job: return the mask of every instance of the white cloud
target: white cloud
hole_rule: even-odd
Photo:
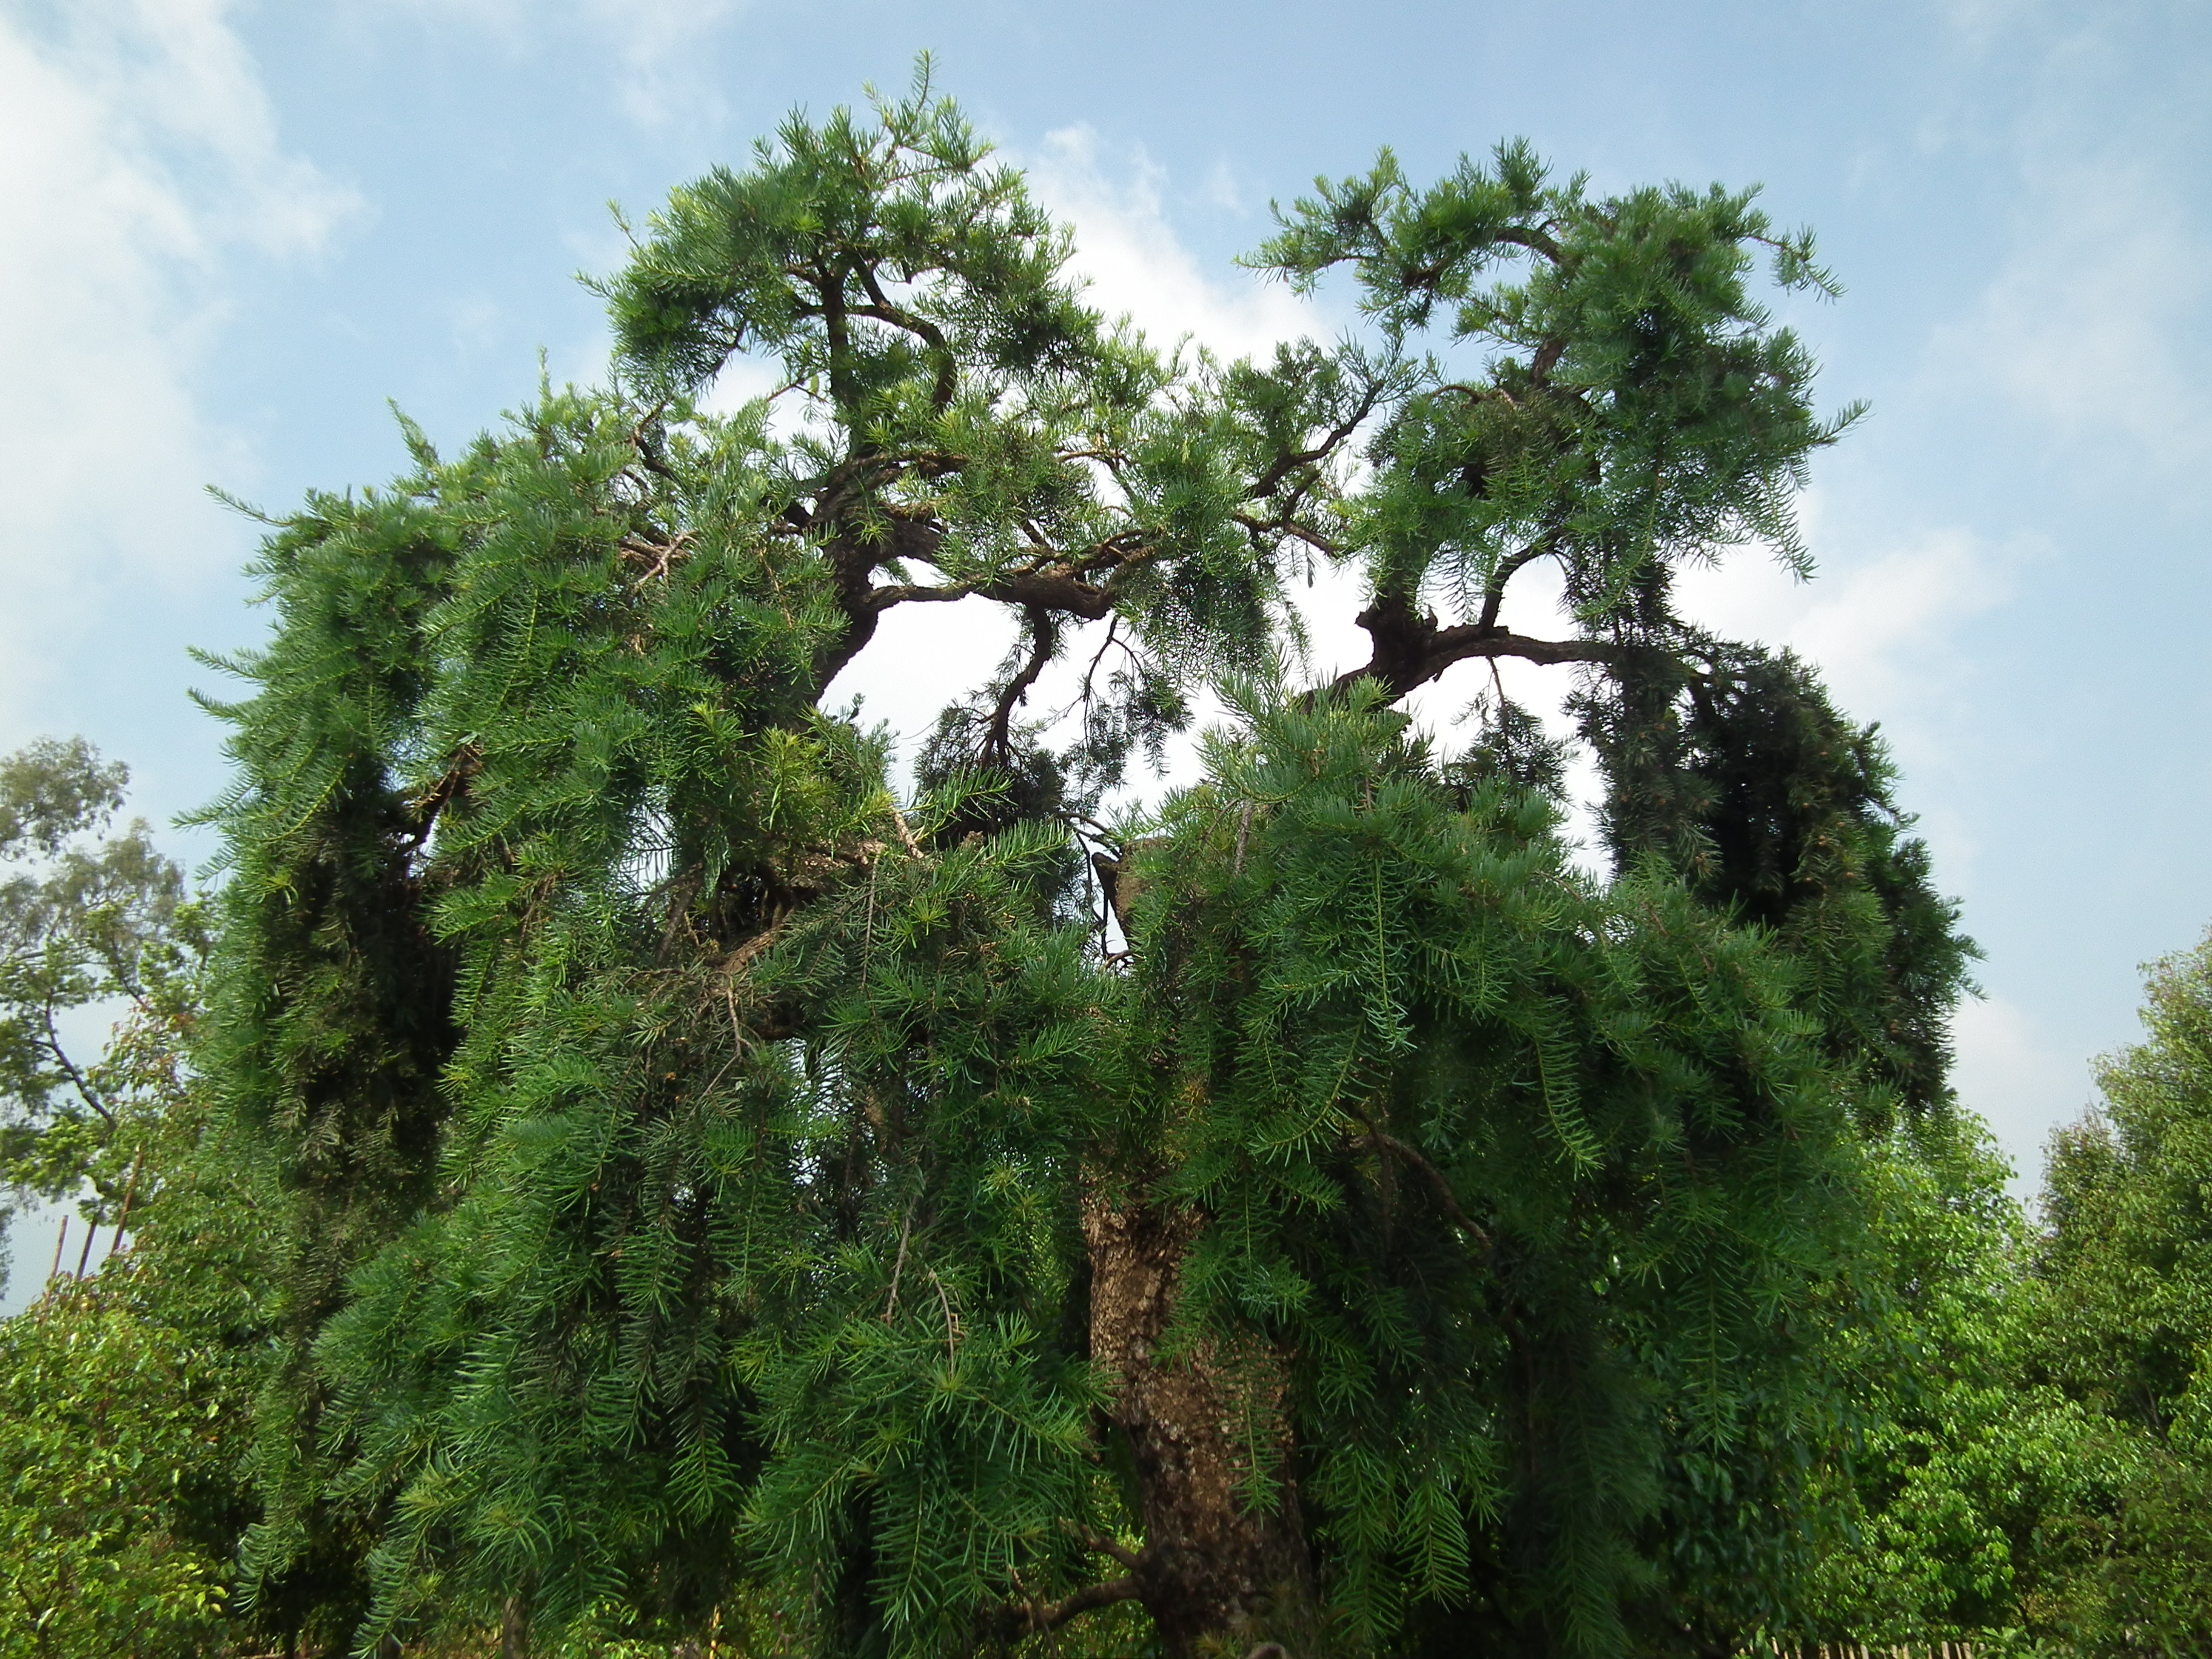
[[[2045,1146],[2052,1130],[2078,1118],[2095,1097],[2087,1062],[2048,1042],[2026,1012],[2000,997],[1965,1001],[1954,1016],[1952,1031],[1956,1056],[1952,1079],[1964,1107],[1983,1117],[2014,1165],[2014,1190],[2031,1193],[2039,1181]]]
[[[1998,548],[1963,529],[1936,529],[1870,551],[1824,550],[1822,498],[1816,490],[1806,497],[1804,516],[1809,542],[1823,554],[1815,579],[1805,582],[1747,549],[1717,568],[1688,570],[1679,581],[1678,594],[1684,614],[1722,635],[1791,648],[1819,667],[1842,706],[1860,719],[1877,718],[1924,743],[1931,739],[1927,716],[1966,690],[1965,660],[1953,640],[1963,623],[2010,599],[2016,570],[2039,555],[2031,546]]]
[[[1928,386],[1990,388],[1983,420],[2001,425],[2097,493],[2121,492],[2143,500],[2206,503],[2206,463],[2212,460],[2212,336],[2204,323],[2212,298],[2212,251],[2199,159],[2212,132],[2200,86],[2212,61],[2203,31],[2178,27],[2184,8],[2056,6],[2048,0],[1951,0],[1952,24],[1968,70],[1966,84],[2003,92],[1997,99],[1951,100],[1931,115],[1931,149],[2005,157],[2014,170],[2004,251],[1973,301],[1933,332],[1923,366]]]
[[[702,106],[715,106],[720,101],[697,47],[744,10],[744,0],[582,0],[585,20],[613,45],[623,68],[619,90],[626,113],[642,126],[664,125],[678,118],[697,119]]]
[[[34,30],[21,6],[0,4],[0,217],[15,233],[0,242],[0,574],[11,597],[0,628],[0,732],[20,730],[119,584],[151,582],[177,592],[235,562],[236,545],[201,494],[204,482],[238,473],[227,441],[195,406],[191,371],[223,316],[212,291],[224,260],[239,250],[279,258],[318,247],[351,200],[279,145],[270,104],[221,0],[82,0],[51,33]]]
[[[593,40],[602,60],[615,70],[615,88],[626,113],[641,125],[657,126],[678,119],[696,120],[720,102],[708,73],[708,57],[699,49],[746,9],[746,0],[384,0],[376,3],[437,20],[456,20],[489,33],[509,52],[521,53],[538,45],[548,32],[549,17],[582,30]]]
[[[1279,342],[1332,332],[1328,319],[1315,304],[1279,284],[1236,268],[1217,280],[1179,238],[1163,203],[1165,173],[1139,150],[1114,167],[1091,129],[1077,125],[1048,134],[1037,154],[1016,155],[1040,202],[1075,231],[1075,269],[1091,282],[1090,300],[1110,315],[1127,314],[1158,348],[1170,348],[1186,335],[1225,358],[1269,356]],[[1212,206],[1227,186],[1218,170],[1206,187]]]
[[[2212,249],[2192,217],[2186,195],[2144,169],[2080,164],[2033,179],[2033,222],[1969,314],[1938,331],[1929,365],[1936,377],[1999,387],[2014,412],[2043,428],[2080,465],[2133,472],[2139,481],[2201,495],[2212,450],[2212,394],[2203,380],[2203,320],[2212,295]]]

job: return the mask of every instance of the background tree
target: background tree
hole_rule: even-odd
[[[143,819],[105,835],[123,805],[128,772],[80,739],[40,741],[0,760],[0,1188],[8,1195],[0,1228],[25,1200],[71,1198],[91,1182],[82,1209],[87,1225],[115,1219],[129,1181],[130,1153],[116,1156],[122,1121],[137,1109],[146,1073],[133,1054],[111,1054],[94,1033],[100,1017],[131,1012],[161,1025],[166,982],[202,945],[196,913],[181,909],[182,872],[155,848]]]
[[[2212,1072],[2212,951],[2203,946],[2154,965],[2149,979],[2145,1042],[2103,1062],[2101,1109],[2054,1138],[2038,1219],[2032,1225],[2002,1194],[2002,1172],[1962,1129],[1894,1134],[1871,1173],[1875,1255],[1867,1306],[1836,1328],[1847,1345],[1862,1438],[1827,1494],[1838,1525],[1817,1570],[1814,1622],[1826,1634],[1901,1643],[1966,1638],[1995,1652],[2049,1655],[2193,1654],[2212,1636],[2212,1445],[2205,1436],[2205,1188]]]
[[[2106,1482],[2046,1520],[2058,1571],[2031,1607],[2039,1622],[2086,1652],[2190,1651],[2212,1639],[2212,939],[2151,966],[2142,1015],[2146,1038],[2099,1066],[2101,1109],[2052,1139],[2032,1286],[2036,1341],[2023,1368],[2029,1379],[2056,1389],[2112,1425],[2115,1446]]]
[[[508,428],[445,459],[410,428],[415,469],[386,489],[312,499],[266,542],[272,640],[240,659],[219,994],[202,1061],[283,1203],[276,1371],[262,1398],[249,1572],[267,1586],[351,1537],[374,1538],[359,1642],[499,1619],[514,1648],[605,1618],[674,1639],[746,1605],[812,1651],[872,1655],[1038,1638],[1164,1648],[1540,1651],[1706,1648],[1784,1621],[1800,1596],[1802,1506],[1760,1472],[1835,1422],[1834,1374],[1813,1324],[1862,1258],[1869,1136],[1948,1110],[1941,1030],[1966,959],[1870,738],[1838,718],[1802,666],[1707,638],[1673,610],[1674,573],[1750,541],[1804,568],[1790,503],[1809,456],[1842,428],[1811,410],[1809,358],[1750,296],[1757,258],[1787,287],[1825,287],[1805,236],[1778,234],[1747,194],[1668,186],[1599,198],[1514,145],[1424,190],[1382,161],[1294,206],[1256,264],[1303,286],[1346,268],[1370,325],[1364,343],[1287,346],[1265,364],[1163,353],[1085,307],[1057,229],[926,83],[866,118],[793,118],[752,160],[676,191],[607,284],[623,377],[604,391],[547,390]],[[911,799],[894,793],[885,738],[823,700],[890,609],[975,599],[1005,608],[1017,649],[940,720]],[[1501,696],[1455,754],[1392,707],[1462,660],[1577,665],[1619,872],[1599,881],[1572,862],[1547,738]],[[1326,562],[1358,573],[1370,661],[1303,690],[1292,580]],[[1104,798],[1213,684],[1231,701],[1196,787],[1106,823]],[[1563,574],[1570,613],[1557,638],[1510,625],[1516,578],[1542,562]],[[720,416],[694,401],[738,351],[773,360],[782,390]],[[1080,729],[1057,751],[1024,702],[1063,659]]]
[[[1864,1279],[1864,1304],[1836,1327],[1847,1353],[1852,1404],[1850,1454],[1822,1470],[1823,1542],[1812,1600],[1812,1628],[1828,1639],[1898,1645],[1965,1642],[1996,1652],[2037,1651],[2029,1626],[2065,1571],[2049,1546],[2053,1519],[2100,1505],[2130,1460],[2124,1438],[2080,1403],[2028,1376],[2039,1334],[2027,1277],[2033,1237],[1978,1125],[1925,1126],[1891,1136],[1871,1169],[1875,1263]]]
[[[52,1196],[93,1183],[82,1219],[112,1230],[89,1255],[100,1270],[79,1281],[73,1255],[39,1299],[0,1326],[0,1652],[10,1656],[214,1655],[259,1632],[233,1596],[235,1541],[257,1510],[246,1473],[247,1414],[267,1341],[250,1163],[221,1143],[186,1059],[200,1005],[201,934],[174,866],[155,852],[143,822],[102,843],[93,838],[121,805],[125,773],[78,741],[37,744],[0,764],[11,847],[23,869],[4,889],[10,930],[9,1051],[17,1082],[11,1144],[18,1182]],[[106,1043],[79,1048],[66,1023],[112,1012],[122,1014]]]
[[[218,1146],[206,1144],[204,1117],[184,1096],[169,1096],[160,1113],[145,1112],[126,1126],[141,1170],[131,1249],[81,1282],[65,1274],[26,1310],[0,1325],[0,1654],[73,1659],[77,1655],[208,1656],[262,1648],[274,1622],[240,1607],[234,1582],[236,1541],[258,1510],[245,1462],[251,1439],[248,1416],[268,1334],[253,1248],[254,1208]],[[131,1035],[143,1055],[174,1054],[175,1046],[143,1030]],[[149,1094],[167,1084],[143,1078]]]

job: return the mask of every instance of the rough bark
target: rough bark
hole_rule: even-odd
[[[1194,1212],[1093,1200],[1083,1218],[1092,1266],[1091,1353],[1117,1378],[1110,1416],[1128,1443],[1139,1475],[1146,1544],[1133,1575],[1138,1597],[1152,1616],[1166,1651],[1180,1659],[1224,1641],[1237,1650],[1304,1627],[1310,1600],[1310,1568],[1289,1464],[1288,1433],[1281,1408],[1287,1366],[1264,1348],[1226,1355],[1211,1340],[1171,1359],[1158,1352],[1174,1315],[1182,1266],[1202,1223]],[[1272,1512],[1255,1511],[1242,1490],[1252,1468],[1252,1450],[1238,1432],[1248,1420],[1262,1424],[1285,1473]]]

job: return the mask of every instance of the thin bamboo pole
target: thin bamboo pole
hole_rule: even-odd
[[[125,1228],[132,1204],[137,1183],[142,1170],[144,1153],[143,1146],[135,1158],[122,1199],[118,1214],[111,1243],[110,1258],[120,1251]]]
[[[62,1218],[53,1256],[46,1284],[42,1287],[42,1296],[50,1293],[53,1279],[58,1276],[60,1261],[65,1246],[69,1219],[65,1214]]]

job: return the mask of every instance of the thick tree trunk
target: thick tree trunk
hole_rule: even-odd
[[[503,1606],[501,1624],[501,1659],[528,1659],[529,1603],[526,1595],[514,1594],[507,1598]]]
[[[1310,1568],[1289,1466],[1290,1446],[1282,1407],[1286,1364],[1266,1350],[1226,1357],[1210,1343],[1171,1361],[1157,1352],[1173,1316],[1182,1264],[1202,1223],[1195,1214],[1094,1201],[1085,1206],[1085,1229],[1091,1261],[1091,1342],[1092,1357],[1117,1376],[1112,1416],[1128,1440],[1140,1482],[1146,1543],[1136,1574],[1139,1593],[1169,1653],[1182,1659],[1212,1638],[1240,1652],[1270,1638],[1301,1646],[1311,1607]],[[1255,1424],[1284,1469],[1279,1501],[1270,1514],[1254,1511],[1241,1490],[1252,1469],[1252,1452],[1241,1431]]]

